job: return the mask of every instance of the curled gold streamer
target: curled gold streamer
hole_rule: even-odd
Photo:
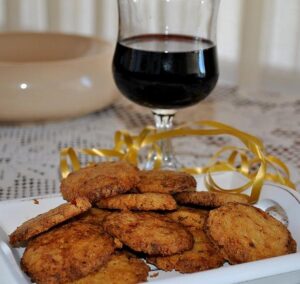
[[[255,203],[258,199],[264,182],[268,180],[295,189],[295,186],[290,179],[290,173],[288,167],[281,160],[276,157],[265,154],[264,146],[262,141],[256,137],[247,133],[225,124],[214,121],[199,121],[192,124],[187,124],[175,129],[162,132],[157,132],[154,127],[146,127],[137,136],[133,135],[127,131],[116,131],[114,139],[115,144],[113,149],[80,149],[78,152],[85,155],[104,157],[110,159],[115,158],[121,160],[125,160],[137,166],[141,149],[148,148],[148,160],[153,154],[157,154],[154,166],[155,169],[160,168],[162,160],[162,153],[158,143],[159,140],[178,137],[193,136],[205,136],[228,135],[237,138],[246,148],[241,148],[233,146],[226,146],[222,148],[214,154],[207,166],[203,167],[186,168],[180,169],[191,174],[206,174],[205,180],[205,184],[208,190],[216,192],[227,192],[237,194],[245,194],[243,193],[251,187],[251,192],[249,196],[249,201]],[[227,172],[232,171],[239,172],[250,180],[238,188],[228,189],[224,189],[216,183],[212,175],[215,172]],[[66,148],[61,150],[60,157],[60,169],[62,178],[67,177],[70,172],[80,169],[80,163],[75,150],[72,148]],[[228,158],[224,160],[222,157],[229,153]],[[273,172],[268,172],[269,168],[273,168]],[[194,125],[202,129],[190,127]],[[67,164],[70,159],[71,165]]]
[[[76,171],[80,169],[80,163],[77,156],[75,151],[73,148],[69,147],[69,148],[62,149],[60,155],[61,153],[60,166],[61,174],[63,178],[67,177],[67,176],[71,171],[67,162],[67,157],[69,157],[70,158],[73,170]]]

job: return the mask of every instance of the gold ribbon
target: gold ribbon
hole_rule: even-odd
[[[290,174],[287,166],[281,160],[276,157],[266,154],[262,141],[256,137],[247,133],[225,124],[214,121],[199,121],[189,125],[184,125],[175,129],[162,132],[157,132],[154,127],[147,127],[141,131],[138,135],[134,135],[126,131],[118,131],[115,133],[113,149],[80,149],[75,151],[73,148],[66,148],[61,150],[60,157],[60,169],[62,177],[66,178],[70,172],[80,170],[80,164],[77,153],[93,156],[104,157],[109,160],[113,159],[125,160],[135,165],[138,165],[138,160],[142,149],[148,151],[148,160],[155,153],[157,157],[155,161],[154,168],[159,170],[162,160],[162,153],[157,141],[178,137],[191,136],[205,136],[228,135],[236,138],[245,146],[242,148],[231,146],[226,146],[222,148],[214,154],[207,166],[203,167],[183,168],[180,170],[193,174],[205,174],[205,184],[208,190],[216,192],[227,192],[237,194],[243,194],[247,189],[251,188],[251,192],[249,196],[249,202],[254,203],[258,200],[262,187],[265,181],[270,181],[284,185],[289,187],[295,189],[295,186],[290,179]],[[212,172],[231,172],[239,172],[250,180],[238,188],[229,189],[225,189],[218,185],[213,178]],[[223,156],[227,156],[226,160]]]

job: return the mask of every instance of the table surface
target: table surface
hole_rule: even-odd
[[[139,107],[120,97],[112,106],[98,112],[78,118],[61,121],[25,124],[0,124],[0,200],[15,199],[50,194],[59,192],[60,178],[58,167],[60,149],[70,146],[77,148],[111,148],[113,144],[113,135],[116,130],[127,129],[136,133],[146,125],[152,124],[152,116],[149,110]],[[300,168],[300,98],[275,94],[266,94],[265,96],[247,97],[238,94],[234,87],[223,86],[216,89],[210,97],[194,107],[179,111],[175,121],[177,124],[188,121],[207,120],[215,120],[226,123],[259,137],[264,141],[267,152],[280,158],[289,166],[292,174],[292,179],[300,190],[300,176],[298,172]],[[194,137],[175,139],[174,146],[179,160],[186,166],[198,166],[205,165],[213,153],[223,146],[235,143],[230,137],[220,136],[216,137]],[[89,157],[80,157],[83,164],[89,161]]]

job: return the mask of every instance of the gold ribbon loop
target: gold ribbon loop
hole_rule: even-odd
[[[243,194],[246,190],[251,189],[249,197],[249,201],[253,203],[258,200],[263,184],[267,180],[284,185],[294,189],[295,186],[290,179],[290,173],[288,167],[281,160],[276,157],[265,154],[264,146],[261,140],[254,136],[230,126],[216,121],[199,121],[192,124],[186,124],[175,129],[162,132],[157,132],[154,127],[147,127],[140,132],[137,136],[131,134],[127,131],[116,131],[114,139],[115,144],[113,149],[84,149],[78,150],[79,153],[87,155],[103,157],[110,159],[115,158],[121,160],[125,160],[137,166],[142,148],[146,152],[147,159],[151,159],[155,153],[156,157],[154,165],[155,170],[160,168],[162,160],[162,152],[157,141],[178,137],[193,136],[205,136],[228,135],[237,138],[246,148],[241,148],[233,146],[226,146],[222,148],[214,154],[207,166],[203,167],[186,168],[180,169],[191,174],[206,174],[205,181],[205,185],[208,190],[218,192],[227,192],[237,194]],[[239,172],[250,180],[238,188],[225,189],[216,183],[212,174],[215,172],[229,172]],[[61,150],[60,171],[64,179],[72,170],[75,171],[80,168],[80,163],[75,150],[72,148],[66,148]],[[195,125],[198,128],[193,128],[189,125]],[[69,167],[68,160],[71,162]],[[224,158],[227,154],[228,158]],[[268,171],[272,168],[272,172]]]
[[[76,171],[80,169],[80,163],[76,153],[74,149],[70,147],[69,148],[65,148],[61,150],[60,155],[60,168],[61,174],[63,178],[67,177],[72,170],[73,168],[73,171]],[[70,168],[67,161],[67,157],[69,157],[70,158],[72,167]]]

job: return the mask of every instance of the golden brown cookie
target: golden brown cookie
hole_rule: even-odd
[[[61,191],[64,199],[71,201],[78,197],[86,197],[92,204],[98,201],[102,198],[106,198],[127,192],[136,186],[139,181],[139,172],[137,168],[123,161],[117,162],[102,162],[102,163],[84,168],[72,173],[66,178],[62,180],[61,187]]]
[[[167,214],[165,215],[176,222],[178,222],[187,227],[191,227],[199,229],[203,229],[207,219],[209,211],[205,210],[189,208],[182,207],[175,211]]]
[[[105,218],[103,225],[105,230],[112,235],[117,238],[123,243],[132,249],[139,252],[143,252],[150,255],[170,255],[191,249],[193,245],[193,237],[183,226],[162,215],[151,213],[135,213],[128,211],[123,211],[116,213],[112,213]]]
[[[132,256],[122,253],[112,257],[110,261],[97,272],[93,274],[87,276],[77,281],[73,282],[73,284],[97,284],[101,283],[110,284],[134,284],[144,282],[146,282],[149,270],[149,267],[145,263],[145,262]]]
[[[175,197],[176,201],[180,204],[189,205],[187,204],[206,207],[215,208],[219,207],[231,202],[245,203],[246,205],[248,202],[248,197],[244,195],[231,194],[227,193],[219,193],[203,191],[198,191],[200,192],[185,192],[176,194]]]
[[[140,181],[138,184],[137,188],[140,192],[145,193],[149,192],[160,193],[168,193],[170,194],[187,191],[196,191],[196,181],[194,177],[189,174],[183,172],[179,172],[166,170],[152,170],[150,171],[140,171]]]
[[[170,271],[175,270],[182,273],[191,273],[211,269],[219,267],[223,265],[224,259],[216,248],[211,242],[206,235],[204,231],[196,228],[190,227],[188,230],[192,233],[194,240],[194,245],[192,249],[188,251],[182,253],[169,256],[159,257],[151,257],[147,258],[148,262],[155,265],[158,268],[165,271]]]
[[[155,193],[144,193],[142,194],[125,194],[112,197],[106,199],[102,199],[96,204],[100,208],[112,209],[129,210],[147,211],[156,210],[174,210],[177,208],[177,204],[173,197],[169,194]]]
[[[81,278],[96,271],[108,262],[115,249],[114,243],[111,237],[105,232],[100,230],[98,226],[91,224],[83,223],[75,221],[45,233],[30,241],[21,260],[21,267],[31,278],[33,282],[40,283],[54,284],[70,282]]]
[[[111,211],[95,208],[91,208],[90,210],[79,216],[76,220],[79,222],[90,224],[92,224],[98,226],[102,229],[103,229],[103,221],[105,217],[112,213]],[[123,247],[123,245],[118,239],[114,238],[114,243],[116,248],[118,248],[118,249]]]
[[[296,243],[287,228],[281,223],[266,213],[259,209],[248,205],[235,203],[231,203],[217,209],[210,211],[207,223],[207,231],[208,235],[213,242],[218,245],[222,254],[231,264],[235,264],[253,261],[287,254],[296,252]]]
[[[91,208],[91,204],[87,199],[81,198],[77,198],[71,203],[66,203],[59,206],[45,213],[41,214],[36,217],[29,220],[25,222],[14,231],[10,236],[10,244],[13,246],[17,246],[27,241],[31,238],[41,233],[46,231],[55,226],[65,221],[86,211]]]
[[[96,208],[92,208],[83,214],[78,217],[77,220],[81,222],[102,226],[103,221],[106,216],[110,214],[111,214],[111,212],[107,210],[104,210]]]

